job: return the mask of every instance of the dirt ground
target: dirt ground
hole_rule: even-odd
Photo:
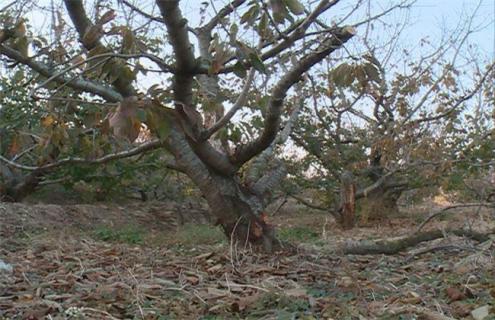
[[[359,319],[495,319],[495,237],[481,243],[445,233],[444,238],[422,243],[396,255],[341,255],[335,248],[349,240],[383,238],[407,234],[424,219],[428,206],[408,209],[392,219],[346,231],[340,230],[328,215],[298,209],[279,213],[271,219],[278,228],[280,237],[293,243],[296,247],[276,254],[265,255],[247,250],[236,250],[216,228],[205,225],[209,219],[203,210],[158,203],[133,203],[122,205],[33,205],[0,203],[0,259],[13,269],[0,271],[0,319]],[[432,221],[426,229],[468,226],[479,232],[494,228],[494,213],[488,210],[460,209]]]

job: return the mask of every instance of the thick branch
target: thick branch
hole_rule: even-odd
[[[3,29],[5,30],[0,30],[0,44],[1,44],[10,38],[14,33],[14,31],[9,29]]]
[[[122,100],[122,95],[111,88],[104,85],[81,79],[69,79],[62,75],[55,76],[54,72],[46,65],[24,56],[19,52],[4,45],[0,45],[0,53],[14,60],[31,68],[31,69],[48,78],[53,77],[53,81],[61,84],[65,84],[71,88],[85,92],[92,93],[101,97],[109,101],[116,102]]]
[[[80,40],[84,47],[89,51],[98,46],[107,49],[103,46],[99,40],[88,42],[90,41],[83,41],[85,34],[94,26],[89,19],[86,14],[82,0],[64,0],[65,5],[68,11],[70,17],[80,37]],[[132,83],[123,77],[118,77],[113,84],[116,89],[122,96],[127,97],[136,95],[135,89],[133,88]],[[123,65],[119,68],[127,68],[127,65]]]
[[[391,171],[381,177],[376,181],[372,184],[366,188],[360,189],[356,192],[355,198],[357,199],[364,198],[378,189],[383,186],[387,179],[397,171]]]
[[[273,141],[279,129],[281,113],[283,104],[286,94],[290,87],[300,80],[303,73],[304,73],[331,53],[339,48],[355,34],[355,30],[351,28],[345,27],[339,29],[328,39],[321,44],[318,49],[301,59],[299,63],[292,68],[289,72],[284,75],[273,89],[268,109],[265,116],[264,130],[259,138],[246,145],[238,147],[232,161],[238,165],[241,165],[267,148]]]
[[[299,83],[297,90],[296,106],[291,113],[282,131],[269,147],[262,152],[253,162],[246,175],[246,179],[250,184],[254,182],[253,191],[259,194],[263,194],[269,190],[275,188],[285,177],[287,173],[287,169],[283,161],[273,157],[275,151],[277,146],[285,143],[292,132],[292,128],[298,117],[300,111],[304,105],[305,98],[302,91],[302,87]],[[275,167],[263,175],[258,179],[261,171],[266,169],[268,163],[273,162],[269,166]]]
[[[163,17],[168,33],[170,42],[173,48],[176,61],[176,66],[177,72],[174,78],[174,90],[175,100],[179,101],[187,105],[192,105],[192,94],[193,74],[196,67],[196,62],[191,44],[188,35],[187,20],[183,17],[179,7],[179,0],[157,0],[157,4]]]

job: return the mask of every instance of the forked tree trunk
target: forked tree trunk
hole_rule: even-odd
[[[216,224],[221,226],[227,237],[239,245],[251,244],[262,247],[265,251],[270,252],[278,247],[279,242],[276,238],[273,227],[267,223],[263,210],[264,206],[262,193],[252,191],[255,189],[244,186],[235,174],[220,173],[207,166],[191,148],[186,140],[180,133],[174,130],[170,134],[173,144],[168,145],[174,154],[177,163],[200,190],[207,201],[210,211],[216,220]]]

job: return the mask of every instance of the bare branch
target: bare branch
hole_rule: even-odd
[[[39,85],[31,91],[31,95],[44,86],[58,77],[65,74],[70,71],[79,67],[82,65],[94,60],[98,60],[102,58],[110,58],[114,57],[121,58],[140,58],[144,57],[149,59],[157,63],[164,72],[174,72],[171,66],[169,66],[159,58],[153,55],[144,53],[140,54],[121,54],[109,52],[106,53],[95,55],[74,64],[54,74]]]
[[[329,208],[314,204],[300,197],[293,194],[289,194],[288,196],[293,198],[297,201],[305,206],[309,207],[309,208],[321,211],[328,212],[326,213],[331,212],[330,208]]]
[[[280,53],[293,45],[297,41],[305,37],[306,36],[305,32],[316,20],[320,15],[339,2],[341,0],[321,0],[314,10],[299,24],[295,28],[291,28],[289,33],[281,32],[285,35],[280,42],[272,47],[267,51],[260,55],[260,59],[263,61],[267,60],[276,56]],[[220,71],[220,73],[225,73],[232,72],[234,68],[234,65],[229,65]],[[245,65],[250,66],[250,62],[246,62]],[[332,33],[333,30],[327,33]]]
[[[89,19],[86,14],[82,0],[64,0],[65,5],[68,11],[70,17],[80,37],[80,41],[88,51],[98,46],[106,49],[106,47],[101,44],[100,40],[90,42],[86,41],[83,41],[85,34],[94,26]],[[118,77],[113,85],[121,95],[125,97],[134,96],[136,92],[132,85],[128,80],[123,77]],[[128,68],[124,65],[119,68]]]
[[[175,100],[179,101],[191,107],[192,103],[192,91],[193,77],[196,66],[196,62],[188,34],[188,29],[187,20],[183,17],[180,9],[178,0],[157,0],[156,2],[162,14],[169,35],[169,39],[174,51],[176,62],[176,68],[177,72],[174,77],[174,90]]]
[[[159,17],[156,17],[148,13],[147,13],[136,6],[132,4],[128,1],[124,0],[120,0],[124,5],[128,6],[131,10],[135,11],[141,15],[149,19],[157,22],[164,23],[164,22],[163,18]]]
[[[231,13],[237,8],[246,2],[246,0],[234,0],[221,9],[219,11],[211,20],[202,27],[199,29],[203,29],[207,32],[211,32],[212,29],[216,27],[221,20],[222,19]]]
[[[302,74],[304,73],[331,53],[339,48],[355,34],[354,28],[344,27],[337,30],[313,52],[304,57],[288,72],[282,77],[273,89],[267,112],[265,118],[264,129],[260,137],[248,144],[242,146],[237,149],[233,158],[233,162],[239,165],[244,163],[261,152],[271,144],[275,137],[279,129],[280,119],[284,99],[289,88],[301,79]]]
[[[419,233],[429,221],[430,221],[434,218],[446,212],[447,211],[457,208],[478,207],[486,207],[491,208],[495,207],[495,203],[460,203],[462,204],[457,204],[449,206],[446,207],[434,212],[430,213],[427,218],[423,221],[421,223],[411,234],[412,235]]]
[[[235,102],[229,111],[220,119],[204,132],[201,138],[205,140],[209,139],[213,134],[226,125],[237,112],[239,110],[243,107],[246,102],[247,96],[251,87],[255,72],[254,68],[251,68],[247,77],[244,84],[242,91],[237,98]]]
[[[136,155],[152,150],[157,149],[164,146],[164,142],[158,139],[154,139],[131,149],[115,153],[109,154],[99,158],[95,159],[90,159],[74,157],[70,157],[66,158],[41,166],[29,166],[20,164],[16,162],[10,160],[0,155],[0,161],[1,161],[15,168],[28,171],[33,171],[42,172],[52,170],[61,166],[72,164],[84,164],[82,165],[101,164],[106,163],[115,160],[130,157]]]
[[[473,89],[463,96],[458,99],[454,104],[454,105],[444,112],[435,116],[426,117],[415,120],[414,123],[419,123],[433,121],[443,118],[448,116],[457,110],[461,104],[471,99],[481,88],[486,81],[489,76],[495,71],[495,63],[492,63],[491,65],[475,85]]]
[[[115,102],[122,100],[122,95],[111,88],[101,84],[81,79],[75,79],[71,80],[61,75],[60,75],[52,79],[56,82],[62,84],[66,83],[70,87],[77,90],[94,94],[102,97],[109,101]],[[0,53],[10,58],[31,68],[31,69],[48,78],[54,75],[51,69],[46,65],[24,56],[19,52],[4,45],[0,45]]]
[[[374,21],[380,18],[397,9],[406,9],[410,8],[413,1],[407,0],[405,0],[395,5],[388,8],[388,9],[381,12],[380,13],[370,17],[353,25],[352,26],[356,28],[364,24],[366,24],[372,21]]]

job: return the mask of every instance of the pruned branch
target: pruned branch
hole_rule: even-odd
[[[237,149],[233,158],[233,162],[239,165],[244,163],[261,152],[269,146],[274,139],[279,129],[280,120],[283,104],[287,91],[297,82],[301,79],[302,74],[329,55],[331,53],[339,48],[355,34],[354,28],[345,27],[337,30],[313,52],[304,57],[288,72],[282,77],[273,89],[267,112],[266,111],[264,127],[262,134],[255,140],[248,144],[242,146]]]
[[[338,251],[344,254],[366,255],[371,254],[383,254],[392,255],[423,242],[442,238],[447,234],[452,234],[457,236],[470,238],[479,242],[483,242],[489,239],[489,235],[494,233],[495,229],[487,233],[481,233],[469,230],[459,229],[452,229],[450,230],[435,230],[418,233],[411,235],[388,239],[366,240],[354,241],[345,243],[338,248]]]

